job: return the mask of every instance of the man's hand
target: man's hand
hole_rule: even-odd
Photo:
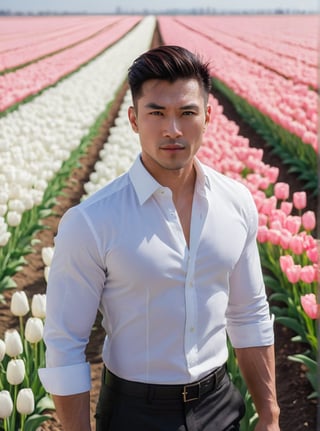
[[[274,423],[270,423],[270,421],[266,422],[263,422],[265,421],[259,419],[259,420],[255,428],[255,431],[280,431],[279,422],[277,419]]]

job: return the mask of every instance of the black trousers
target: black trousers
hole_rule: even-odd
[[[222,379],[214,389],[204,394],[198,399],[184,403],[182,398],[174,400],[158,399],[152,397],[152,393],[145,397],[137,397],[123,393],[114,388],[105,384],[103,375],[99,399],[96,412],[96,431],[236,431],[240,429],[239,423],[245,412],[245,404],[239,392],[231,382],[227,372]]]

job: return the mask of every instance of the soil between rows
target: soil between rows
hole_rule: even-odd
[[[288,355],[303,352],[305,347],[291,341],[292,331],[276,324],[275,335],[277,384],[278,398],[281,410],[281,416],[280,423],[282,431],[316,431],[317,402],[306,399],[312,390],[310,385],[305,376],[305,371],[301,365],[288,360]],[[27,257],[27,265],[14,277],[19,289],[24,289],[30,299],[34,293],[45,293],[46,285],[43,275],[44,266],[41,257],[41,247],[52,246],[59,219],[68,208],[78,203],[84,192],[83,184],[87,182],[95,163],[99,156],[99,152],[107,138],[109,129],[113,122],[126,90],[125,86],[119,94],[108,119],[102,127],[100,136],[95,139],[93,145],[89,148],[86,156],[81,161],[82,166],[74,171],[66,186],[64,195],[58,199],[58,204],[55,208],[56,215],[48,218],[43,222],[50,228],[38,234],[39,243],[32,254]],[[215,93],[216,97],[224,108],[224,114],[240,126],[240,134],[250,139],[250,145],[264,149],[264,162],[280,168],[280,176],[279,180],[289,182],[292,191],[303,190],[303,186],[293,175],[289,175],[279,159],[271,154],[262,138],[243,122],[232,106],[222,95]],[[91,337],[87,352],[88,359],[92,365],[91,417],[94,430],[93,418],[100,385],[101,361],[101,348],[104,336],[103,330],[99,326],[99,315]],[[12,291],[6,291],[5,296],[7,302],[0,305],[0,338],[3,338],[4,331],[10,327],[17,327],[17,320],[10,314],[9,305]],[[54,412],[53,420],[44,424],[38,431],[57,431],[62,429]],[[316,210],[316,199],[309,199],[308,209]]]

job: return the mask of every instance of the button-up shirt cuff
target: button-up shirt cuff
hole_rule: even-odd
[[[273,319],[269,319],[271,320],[264,321],[250,325],[238,326],[228,326],[228,334],[230,338],[231,343],[234,348],[241,348],[274,345],[274,340]]]
[[[86,392],[91,389],[90,363],[82,363],[80,364],[60,367],[46,368],[42,368],[38,371],[40,379],[47,392],[56,395],[71,395]]]

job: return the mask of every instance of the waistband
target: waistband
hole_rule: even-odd
[[[138,382],[129,381],[121,378],[113,374],[109,370],[105,369],[104,383],[109,387],[115,391],[126,395],[140,398],[164,400],[180,400],[185,403],[199,399],[205,394],[216,389],[220,384],[226,373],[226,366],[224,365],[215,370],[207,376],[196,382],[184,385],[151,384]]]

